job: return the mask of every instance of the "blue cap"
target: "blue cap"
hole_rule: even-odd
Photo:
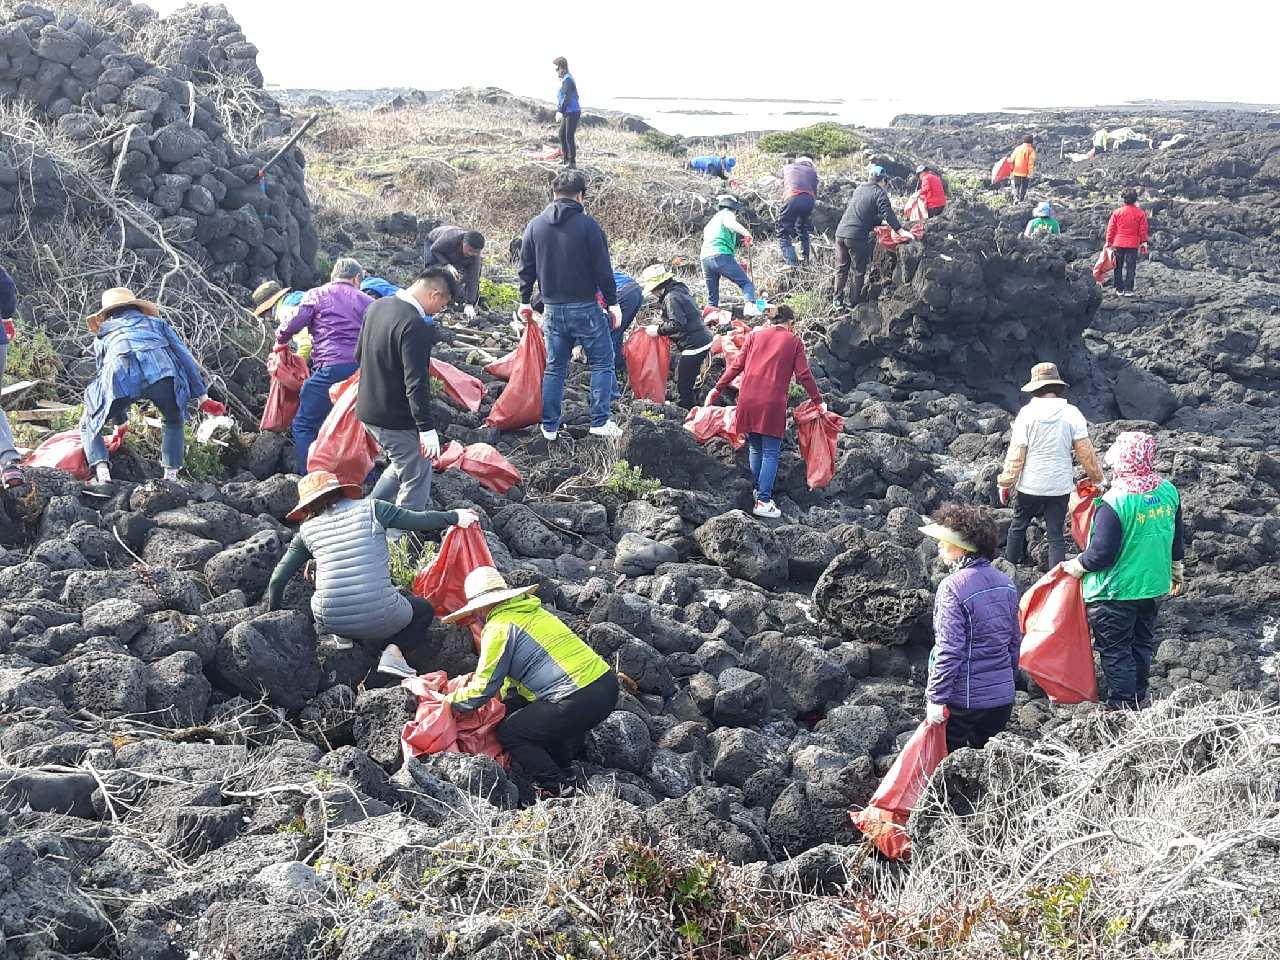
[[[887,176],[885,169],[880,164],[871,164],[868,171],[871,179],[876,180]]]
[[[1050,217],[1053,213],[1053,208],[1050,202],[1044,201],[1037,205],[1034,211],[1037,217]]]

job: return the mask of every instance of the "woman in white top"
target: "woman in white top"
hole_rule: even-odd
[[[1103,475],[1088,433],[1088,424],[1079,410],[1059,394],[1067,387],[1054,363],[1039,363],[1033,367],[1030,381],[1021,389],[1033,397],[1014,420],[1009,450],[997,482],[1001,504],[1008,504],[1013,491],[1014,518],[1008,534],[1005,558],[1015,565],[1024,561],[1027,530],[1033,518],[1044,517],[1051,567],[1066,559],[1065,523],[1070,494],[1074,488],[1073,459],[1078,460],[1090,482],[1102,484]]]

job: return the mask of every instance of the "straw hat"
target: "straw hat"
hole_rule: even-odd
[[[532,593],[537,590],[537,585],[513,588],[508,585],[502,576],[493,566],[481,566],[470,572],[464,582],[464,593],[468,601],[462,608],[440,618],[443,622],[454,623],[481,609],[490,607],[510,599]]]
[[[260,317],[268,311],[283,297],[291,292],[291,288],[284,287],[276,281],[272,280],[263,283],[254,290],[252,297],[254,306],[253,311],[254,315]]]
[[[297,522],[306,518],[308,508],[318,500],[335,490],[341,490],[348,499],[359,499],[363,492],[360,484],[342,484],[331,471],[317,470],[309,473],[298,481],[299,503],[285,516],[288,521]]]
[[[654,264],[644,269],[639,279],[645,295],[649,295],[658,287],[675,277],[667,268],[660,264]]]
[[[917,529],[923,534],[933,539],[943,541],[951,544],[969,552],[976,552],[976,546],[966,539],[958,532],[946,526],[931,521]]]
[[[106,290],[101,297],[101,308],[98,312],[87,317],[86,322],[90,330],[96,333],[100,327],[105,315],[112,310],[128,306],[134,306],[148,316],[156,317],[160,315],[159,307],[153,302],[137,298],[131,290],[127,288],[120,287]]]
[[[1067,383],[1061,379],[1056,363],[1044,362],[1033,366],[1031,373],[1031,380],[1020,389],[1024,392],[1030,393],[1049,386],[1055,386],[1068,387]]]

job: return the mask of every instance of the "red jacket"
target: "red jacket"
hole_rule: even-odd
[[[1137,248],[1148,241],[1148,218],[1146,213],[1135,204],[1126,204],[1112,212],[1106,231],[1105,245],[1109,247],[1128,248]]]
[[[815,403],[822,403],[822,398],[808,363],[804,345],[797,336],[783,326],[770,325],[756,330],[747,337],[740,353],[733,358],[713,389],[717,394],[742,374],[736,410],[736,429],[741,433],[756,433],[773,437],[785,436],[789,388],[793,375]]]
[[[919,191],[927,208],[934,208],[946,205],[947,198],[943,181],[937,174],[930,170],[926,170],[920,174],[920,186]]]

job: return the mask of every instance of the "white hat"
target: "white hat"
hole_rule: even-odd
[[[481,609],[490,607],[510,599],[532,593],[537,590],[537,584],[515,588],[509,586],[499,572],[492,566],[480,566],[470,572],[464,582],[464,592],[468,602],[460,609],[440,618],[443,622],[454,623]]]
[[[949,543],[969,552],[977,552],[977,548],[957,531],[943,525],[931,521],[918,528],[920,532],[931,538]]]

